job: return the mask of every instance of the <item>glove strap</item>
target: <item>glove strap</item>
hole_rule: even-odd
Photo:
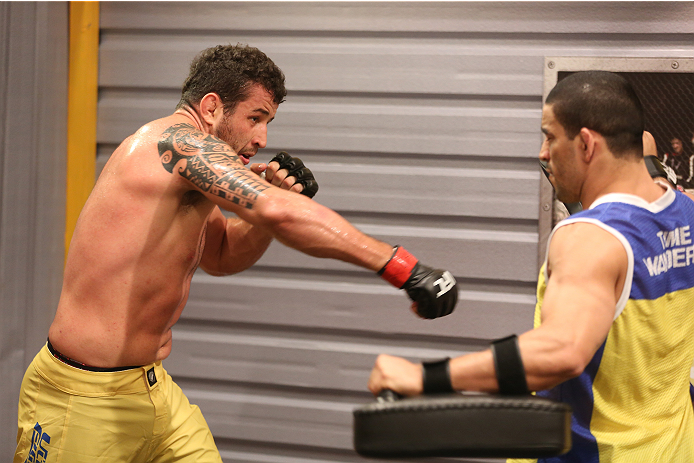
[[[499,387],[499,392],[502,394],[517,395],[528,394],[529,390],[527,385],[526,378],[519,347],[517,336],[515,334],[504,338],[493,341],[491,345],[491,350],[493,355],[496,374]]]
[[[394,249],[393,255],[378,273],[382,278],[394,286],[401,289],[410,277],[413,269],[418,261],[415,257],[402,247],[398,245]]]
[[[427,362],[422,362],[423,370],[423,391],[425,394],[440,393],[447,393],[454,392],[451,381],[449,367],[449,358],[445,358],[440,360]]]
[[[644,156],[644,161],[648,170],[649,174],[653,179],[658,178],[663,178],[669,182],[673,185],[677,185],[677,177],[670,168],[670,173],[665,169],[663,165],[657,157],[652,155]]]

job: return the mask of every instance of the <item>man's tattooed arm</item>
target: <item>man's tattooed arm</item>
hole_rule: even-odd
[[[218,138],[200,131],[190,124],[186,123],[180,123],[170,127],[163,132],[158,145],[158,149],[163,168],[172,173],[177,173],[192,183],[202,191],[222,198],[246,208],[252,209],[259,193],[269,188],[267,184],[261,183],[259,177],[247,169],[228,145]]]

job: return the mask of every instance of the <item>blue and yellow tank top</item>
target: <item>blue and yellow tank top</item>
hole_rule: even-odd
[[[578,222],[593,223],[611,233],[622,242],[630,260],[623,293],[615,309],[615,318],[605,340],[581,375],[546,391],[538,391],[538,395],[569,403],[573,407],[572,426],[572,450],[565,455],[538,460],[544,463],[576,462],[587,463],[636,463],[647,462],[694,463],[694,410],[692,403],[693,388],[690,382],[690,370],[694,356],[694,201],[679,192],[669,190],[660,198],[651,204],[633,195],[611,194],[601,197],[587,210],[574,215],[557,224],[549,239],[558,228]],[[540,325],[540,312],[547,279],[546,260],[538,282],[535,328]],[[508,460],[514,462],[535,460]]]

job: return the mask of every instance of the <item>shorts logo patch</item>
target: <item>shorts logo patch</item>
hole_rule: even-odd
[[[154,367],[153,367],[147,371],[147,379],[149,383],[150,387],[157,383],[157,379],[155,375]]]
[[[31,447],[28,455],[24,463],[44,463],[46,460],[48,455],[48,451],[44,445],[49,444],[51,439],[49,435],[43,432],[42,428],[37,421],[34,427],[31,442]]]

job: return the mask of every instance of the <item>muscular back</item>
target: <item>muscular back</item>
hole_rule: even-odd
[[[55,320],[49,332],[50,341],[62,354],[89,365],[105,367],[140,365],[164,358],[170,353],[171,328],[178,318],[187,300],[191,278],[200,261],[207,220],[215,205],[184,178],[172,172],[161,158],[158,144],[167,128],[191,120],[179,114],[148,123],[118,147],[104,168],[79,218],[70,246],[64,274],[63,289]]]

